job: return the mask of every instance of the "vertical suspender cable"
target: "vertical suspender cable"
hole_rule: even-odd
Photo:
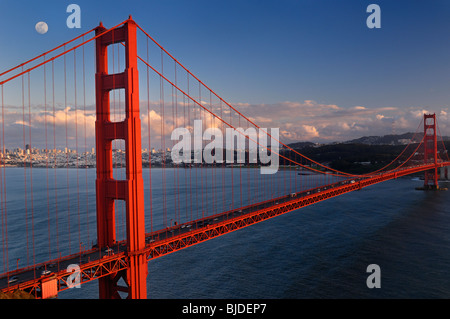
[[[87,137],[87,125],[86,121],[87,117],[86,104],[86,90],[85,59],[85,46],[82,46],[82,63],[83,85],[83,95],[84,117],[83,115],[84,123],[84,146],[85,152],[84,150],[85,162],[85,184],[86,190],[85,188],[86,196],[85,200],[86,208],[86,222],[87,240],[87,244],[90,244],[89,218],[89,198],[88,193],[89,195],[88,184],[88,160]],[[84,41],[84,35],[83,37],[83,43]]]
[[[21,76],[22,84],[22,117],[23,139],[23,155],[24,161],[23,159],[24,171],[24,186],[25,192],[24,190],[25,206],[25,223],[26,231],[27,253],[27,267],[29,264],[29,247],[28,224],[28,211],[27,194],[28,192],[27,185],[26,157],[27,153],[26,151],[27,147],[26,148],[25,131],[25,106],[24,83],[24,75]],[[23,72],[23,68],[22,66],[22,70]]]
[[[215,215],[217,213],[216,202],[216,196],[215,179],[215,175],[217,162],[214,161],[212,164],[212,186],[213,204],[212,211]],[[215,124],[215,119],[212,115],[211,118],[211,125],[212,129],[216,129]],[[212,94],[210,90],[210,102],[211,108],[213,108],[212,99]],[[213,158],[217,158],[216,152],[218,151],[216,147],[214,150],[215,154],[215,157]]]
[[[223,146],[221,150],[222,154],[222,207],[222,211],[226,211],[228,210],[226,206],[225,195],[225,154]],[[224,145],[225,132],[224,128],[224,124],[225,123],[221,122],[221,126],[222,134],[223,134],[221,143]],[[219,100],[219,102],[221,113],[221,118],[223,118],[223,105],[221,100]]]
[[[30,72],[28,72],[28,106],[29,128],[29,148],[30,152],[29,156],[30,178],[30,190],[31,212],[31,218],[32,244],[32,248],[33,266],[36,262],[35,261],[35,248],[34,227],[34,216],[33,193],[33,181],[32,166],[33,156],[32,158],[33,151],[32,144],[31,129],[32,125],[31,118],[31,89]]]
[[[52,97],[53,119],[53,146],[54,164],[53,162],[54,170],[54,179],[55,201],[55,215],[56,237],[56,244],[57,254],[59,255],[60,252],[59,247],[59,242],[58,219],[58,207],[57,184],[57,167],[56,163],[57,159],[56,142],[56,117],[55,94],[55,85],[54,64],[54,60],[52,60]]]
[[[204,216],[204,210],[205,212],[204,203],[204,198],[203,179],[203,156],[200,156],[201,160],[200,165],[200,170],[201,190],[201,205],[202,219]],[[199,106],[199,114],[200,120],[202,124],[202,131],[203,129],[203,121],[202,110]],[[200,104],[202,104],[201,95],[201,86],[200,82],[198,82],[199,94],[199,100]],[[203,138],[201,146],[202,144],[201,153],[203,150]]]
[[[77,209],[78,231],[78,243],[81,253],[81,230],[80,207],[80,201],[79,178],[79,163],[78,156],[79,158],[78,143],[78,117],[77,84],[76,61],[76,50],[73,50],[74,55],[74,94],[75,128],[75,141],[76,147],[75,151],[76,153],[76,176],[77,198]]]
[[[242,176],[242,165],[239,165],[239,170],[240,188],[240,206],[243,207],[243,193]],[[239,150],[239,162],[242,163],[242,151],[244,150]],[[241,129],[241,117],[242,116],[238,115],[239,124],[238,128]],[[245,157],[245,154],[244,155]]]
[[[188,219],[188,203],[187,184],[187,179],[188,181],[187,173],[187,169],[186,165],[190,163],[190,160],[189,163],[185,163],[184,170],[184,183],[186,191],[185,196],[185,217],[187,221]],[[184,93],[183,96],[183,126],[187,129],[189,124],[190,123],[186,122],[186,101]],[[189,157],[191,157],[192,156],[190,152]]]
[[[189,183],[190,203],[190,207],[191,215],[190,220],[193,220],[193,205],[192,186],[192,166],[190,166],[189,169]],[[190,116],[190,99],[187,99],[188,103],[187,108],[188,106],[188,121],[189,125],[191,125]],[[189,74],[187,74],[187,88],[188,96],[190,93],[190,87]]]
[[[47,85],[46,68],[46,64],[44,64],[44,111],[45,133],[45,149],[46,171],[46,184],[47,206],[47,217],[48,239],[48,246],[49,260],[51,260],[51,239],[50,216],[50,209],[49,186],[49,158],[48,147],[47,114]],[[45,54],[44,56],[44,62],[45,60]]]
[[[177,220],[179,224],[181,221],[181,215],[180,204],[181,206],[180,199],[180,193],[179,186],[180,182],[179,177],[179,164],[176,164],[176,193],[178,205],[177,206],[177,211],[178,213]],[[178,127],[178,93],[177,95],[178,90],[175,90],[175,124],[174,129]],[[174,63],[175,83],[177,86],[177,63]],[[173,90],[173,85],[172,88]]]
[[[71,249],[70,216],[70,201],[69,188],[70,190],[69,183],[70,185],[69,178],[69,156],[68,133],[68,116],[69,108],[67,104],[67,84],[66,59],[66,55],[64,55],[64,103],[65,125],[65,142],[66,164],[66,184],[67,190],[66,188],[67,196],[67,214],[68,236],[68,253],[71,254]],[[65,46],[64,49],[65,51]]]
[[[177,212],[178,208],[177,194],[178,190],[177,186],[175,170],[174,166],[172,171],[173,175],[173,181],[174,197],[173,201],[174,207],[174,218],[173,218],[175,222],[178,220],[178,216]],[[175,107],[174,102],[175,104],[174,97],[174,87],[172,84],[171,88],[172,114],[172,121],[173,125],[176,125],[175,111]],[[172,143],[172,149],[174,145],[174,140]]]
[[[234,206],[234,164],[233,166],[234,160],[234,156],[235,150],[233,145],[233,148],[229,149],[229,152],[231,152],[231,193],[231,209],[232,209],[236,208]],[[232,125],[232,113],[230,109],[230,121],[229,119],[230,125]],[[233,137],[232,137],[233,139],[235,138]],[[229,147],[228,145],[227,147]],[[234,146],[234,143],[233,144]]]
[[[160,77],[160,90],[161,100],[160,104],[161,110],[161,137],[162,159],[162,177],[163,199],[163,221],[164,227],[167,227],[167,217],[166,196],[166,183],[165,160],[165,148],[164,127],[165,115],[164,108],[165,104],[164,99],[165,101],[164,90],[164,82],[162,77]],[[161,74],[164,75],[163,51],[161,49]]]
[[[148,150],[149,150],[148,154],[149,170],[148,168],[149,174],[149,187],[150,221],[150,231],[153,232],[153,209],[152,188],[152,175],[151,173],[152,169],[151,160],[152,158],[151,153],[152,155],[151,148],[151,120],[150,103],[149,72],[149,68],[147,66],[147,118],[148,140]],[[147,61],[149,61],[149,41],[147,36]]]
[[[197,212],[196,219],[200,218],[199,217],[199,209],[200,209],[198,197],[198,168],[196,168],[195,171],[195,183],[196,195],[195,193],[196,198],[195,203],[196,201]],[[195,123],[196,113],[196,108],[195,104],[193,110],[194,121]],[[201,167],[201,163],[200,162],[199,167]],[[199,109],[199,113],[200,115],[200,111]]]
[[[4,231],[2,239],[3,239],[4,254],[5,272],[9,272],[9,267],[8,244],[8,240],[7,217],[6,194],[6,173],[5,164],[3,160],[3,165],[2,186],[3,186],[1,207],[2,211],[2,230]],[[5,120],[4,113],[4,87],[5,86],[1,85],[2,103],[2,141],[3,155],[5,148],[5,135],[4,124]]]

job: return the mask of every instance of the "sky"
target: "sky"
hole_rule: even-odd
[[[340,0],[285,0],[271,1],[237,0],[218,1],[214,0],[92,1],[22,1],[0,0],[0,72],[18,64],[97,26],[100,21],[108,28],[124,20],[131,14],[134,20],[205,83],[244,114],[264,127],[278,127],[285,142],[305,141],[324,142],[343,141],[363,136],[410,132],[414,132],[424,112],[436,113],[442,134],[450,136],[450,62],[450,2],[445,0],[422,1]],[[81,7],[81,29],[68,29],[66,7],[73,2]],[[366,24],[368,4],[377,3],[381,10],[381,28],[369,29]],[[35,26],[40,20],[48,23],[48,32],[43,34],[36,33]]]

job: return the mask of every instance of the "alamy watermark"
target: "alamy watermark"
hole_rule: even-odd
[[[371,274],[367,277],[366,283],[367,287],[371,289],[374,288],[381,288],[381,269],[379,265],[375,264],[371,264],[367,266],[366,272]]]
[[[182,127],[174,129],[171,135],[171,140],[179,142],[173,146],[171,154],[173,163],[178,164],[204,163],[209,164],[219,163],[238,164],[261,164],[261,174],[273,174],[278,171],[279,163],[279,128],[271,128],[270,132],[264,128],[259,128],[258,131],[254,128],[226,128],[225,135],[219,128],[213,127],[207,128],[203,133],[203,125],[202,120],[195,120],[194,125],[192,129],[193,135],[188,128]],[[203,141],[210,141],[204,148]]]
[[[381,28],[381,9],[379,5],[377,4],[371,4],[367,7],[366,12],[368,13],[372,13],[367,17],[366,22],[366,24],[369,29],[377,29]]]
[[[81,273],[80,268],[78,264],[71,264],[66,268],[67,273],[71,273],[69,277],[67,279],[67,284],[68,288],[81,288],[81,283],[80,285],[81,279]]]
[[[66,22],[67,27],[72,29],[75,28],[81,28],[81,9],[79,5],[75,4],[71,4],[67,6],[66,11],[68,13],[72,13],[67,17]]]

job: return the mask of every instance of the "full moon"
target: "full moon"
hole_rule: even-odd
[[[44,22],[40,21],[42,22],[38,22],[35,26],[36,31],[40,34],[45,34],[48,30],[48,25]]]

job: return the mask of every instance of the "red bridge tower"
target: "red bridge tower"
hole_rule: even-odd
[[[97,173],[96,185],[97,201],[97,223],[98,245],[100,249],[114,245],[116,241],[114,200],[124,200],[126,205],[127,253],[128,270],[107,276],[99,279],[99,298],[120,298],[119,291],[128,291],[128,298],[134,299],[139,298],[143,299],[147,298],[146,278],[148,270],[146,256],[141,252],[145,247],[145,226],[141,147],[141,126],[139,112],[139,85],[137,63],[137,44],[136,35],[137,25],[130,17],[123,26],[107,32],[101,23],[96,29],[96,35],[100,35],[96,40],[96,151]],[[112,140],[121,139],[125,141],[126,165],[126,180],[114,180],[113,175]],[[113,43],[125,43],[125,55],[126,63],[124,72],[115,74],[108,74],[108,64],[107,47]],[[110,102],[109,98],[110,90],[125,89],[125,119],[121,122],[110,122]],[[124,279],[128,287],[120,287],[117,283],[120,278]]]

